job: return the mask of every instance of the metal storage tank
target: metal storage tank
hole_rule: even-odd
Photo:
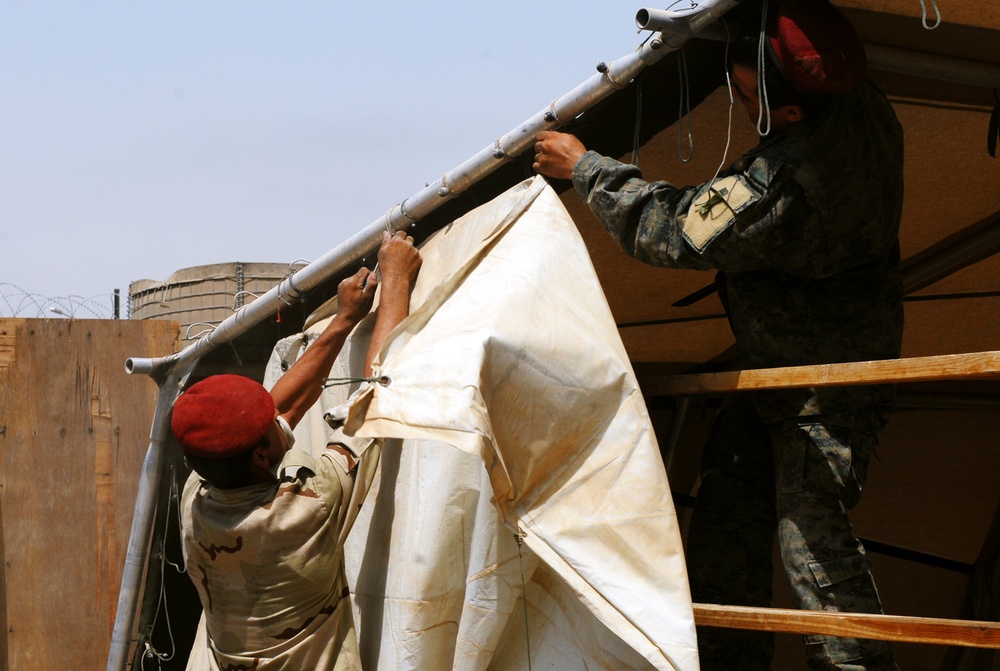
[[[236,310],[272,288],[302,265],[294,264],[232,262],[191,267],[176,271],[165,281],[142,279],[129,284],[128,319],[168,319],[180,322],[182,340],[193,340],[231,315]]]

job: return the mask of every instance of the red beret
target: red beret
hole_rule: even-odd
[[[259,443],[267,434],[275,417],[275,405],[269,392],[258,382],[239,375],[225,374],[209,377],[193,385],[174,401],[171,424],[175,438],[184,451],[195,456],[211,458],[224,458],[243,453]]]
[[[773,54],[779,66],[791,83],[805,93],[822,94],[845,92],[860,84],[866,75],[867,61],[864,47],[848,19],[827,0],[784,0],[769,25],[768,40]]]

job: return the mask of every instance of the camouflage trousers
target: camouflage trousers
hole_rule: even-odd
[[[858,503],[865,481],[869,457],[877,442],[873,431],[856,429],[857,422],[838,417],[811,417],[776,425],[763,425],[751,403],[741,399],[723,409],[712,429],[702,462],[702,479],[688,535],[688,568],[694,602],[768,607],[771,600],[773,542],[777,532],[782,562],[798,606],[804,609],[872,613],[882,613],[881,605],[862,545],[853,534],[847,511]],[[774,649],[774,637],[770,633],[699,627],[699,649],[702,671],[728,670],[768,671]],[[809,635],[805,639],[809,670],[882,671],[898,670],[887,642]]]

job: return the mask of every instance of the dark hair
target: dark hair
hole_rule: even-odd
[[[270,439],[266,437],[257,444],[244,452],[230,457],[218,458],[209,458],[192,455],[185,452],[184,456],[189,466],[213,486],[220,489],[234,489],[254,484],[251,468],[252,455],[257,447],[270,448]]]
[[[769,47],[767,47],[764,59],[764,75],[768,105],[771,111],[789,105],[799,105],[810,118],[821,114],[827,109],[832,101],[832,95],[810,94],[801,91],[788,80],[776,63]],[[758,67],[758,56],[759,36],[758,32],[747,32],[729,44],[728,53],[728,67],[731,73],[735,64],[756,71]]]

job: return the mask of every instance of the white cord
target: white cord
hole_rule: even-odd
[[[727,138],[723,157],[711,181],[712,185],[717,178],[720,172],[726,164],[731,143],[732,135],[732,121],[733,117],[734,101],[730,87],[729,94],[729,105],[727,131]],[[729,75],[727,71],[726,75],[727,83],[729,82]]]
[[[720,172],[726,164],[732,136],[732,126],[734,103],[730,75],[727,67],[725,67],[725,74],[727,85],[726,89],[729,99],[728,119],[727,128],[727,139],[722,159],[713,176],[709,183],[708,192],[710,192]],[[731,38],[727,24],[723,23],[727,33],[727,39],[724,63],[728,64],[729,60],[728,53]]]
[[[640,135],[642,111],[642,80],[636,80],[636,115],[632,149],[632,153],[630,159],[630,163],[639,168],[640,139]]]
[[[679,160],[683,163],[688,163],[693,159],[694,149],[693,137],[691,129],[691,116],[690,85],[685,53],[682,48],[678,54],[678,72],[680,85],[679,89],[677,149]],[[687,130],[688,154],[685,158],[682,147],[683,131],[686,124]]]
[[[940,26],[942,19],[941,13],[937,5],[936,0],[930,0],[936,16],[936,22],[932,25],[927,24],[927,10],[925,0],[920,0],[921,12],[921,22],[924,29],[929,30],[933,30]]]
[[[771,116],[767,97],[765,67],[766,51],[766,27],[768,8],[768,0],[763,1],[761,25],[759,34],[757,66],[757,88],[759,112],[756,127],[759,136],[764,137],[771,132]],[[765,128],[760,127],[766,116]]]
[[[234,296],[234,304],[232,309],[234,312],[241,309],[246,307],[246,304],[243,304],[241,300],[244,296],[248,295],[256,299],[260,297],[260,295],[250,291],[245,290],[237,292]]]
[[[196,322],[189,325],[186,330],[184,340],[199,339],[207,333],[213,332],[217,327],[217,325],[205,322]],[[196,326],[202,326],[207,327],[195,335],[191,336],[191,329]]]

